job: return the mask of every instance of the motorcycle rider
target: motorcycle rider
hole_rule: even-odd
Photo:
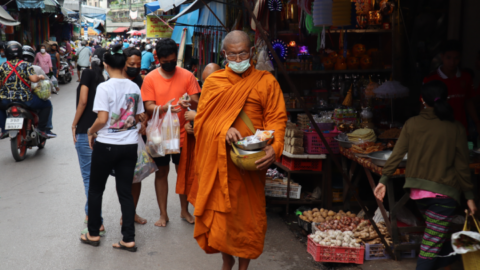
[[[151,65],[156,62],[153,54],[152,51],[153,50],[152,45],[148,44],[145,47],[145,51],[142,52],[141,68],[142,74],[143,75],[144,75],[148,74],[151,69]]]
[[[56,137],[56,134],[52,133],[51,130],[47,129],[47,125],[51,122],[51,115],[52,105],[50,100],[45,101],[39,98],[29,90],[32,82],[37,82],[46,78],[42,75],[36,75],[31,63],[24,62],[21,58],[23,57],[22,52],[22,45],[16,41],[9,41],[5,47],[5,53],[8,60],[0,66],[0,82],[2,86],[0,90],[0,104],[2,108],[0,110],[0,127],[2,132],[0,138],[5,138],[7,134],[4,129],[5,128],[6,114],[5,110],[10,103],[21,103],[33,109],[38,110],[39,122],[38,128],[36,128],[36,132],[41,136],[48,139]]]

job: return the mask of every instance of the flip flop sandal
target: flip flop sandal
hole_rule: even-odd
[[[181,219],[189,224],[194,225],[195,223],[196,222],[191,223],[185,218],[182,217]]]
[[[106,230],[102,230],[104,231],[99,231],[99,236],[101,237],[105,236],[106,232]],[[86,228],[82,230],[81,233],[81,234],[85,234],[88,233],[88,228]]]
[[[113,246],[111,246],[115,249],[125,250],[131,252],[135,252],[137,251],[137,247],[136,246],[132,247],[128,247],[121,244],[121,242],[118,242],[119,247]]]
[[[84,223],[84,224],[88,224],[88,219],[85,218]]]
[[[97,247],[100,245],[100,239],[99,241],[95,241],[89,240],[87,234],[83,234],[85,238],[86,239],[80,238],[80,240],[82,243]]]

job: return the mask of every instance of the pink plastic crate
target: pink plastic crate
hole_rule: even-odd
[[[316,262],[322,262],[348,263],[364,264],[364,257],[365,249],[363,246],[359,248],[333,247],[322,246],[316,243],[308,236],[307,252],[311,254]]]
[[[317,133],[315,131],[311,132],[304,132],[304,144],[305,152],[311,154],[329,154],[327,149]],[[332,131],[329,133],[322,133],[334,154],[340,153],[339,144],[334,138],[340,133]]]

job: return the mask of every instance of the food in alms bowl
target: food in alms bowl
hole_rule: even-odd
[[[237,145],[249,146],[247,145],[252,144],[267,141],[274,137],[273,136],[274,131],[272,130],[265,130],[267,131],[261,130],[257,130],[255,134],[255,135],[248,136],[244,138],[244,139],[237,142]]]

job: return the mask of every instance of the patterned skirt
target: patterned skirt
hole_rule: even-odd
[[[419,270],[423,270],[438,269],[452,264],[455,260],[459,259],[459,256],[444,257],[437,257],[438,255],[443,256],[447,255],[453,251],[451,244],[451,233],[449,229],[452,220],[458,203],[453,199],[449,197],[445,198],[430,198],[415,200],[420,211],[423,215],[426,223],[426,228],[423,237],[416,269]]]

